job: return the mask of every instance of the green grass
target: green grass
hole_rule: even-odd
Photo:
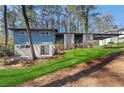
[[[119,43],[116,43],[112,44],[112,47],[124,47],[124,43],[121,43],[117,44]]]
[[[34,78],[42,76],[59,70],[62,69],[75,66],[75,65],[80,63],[84,63],[91,60],[99,58],[105,55],[106,55],[120,51],[124,50],[122,49],[109,49],[97,48],[93,48],[91,49],[74,49],[67,52],[64,56],[64,58],[61,58],[54,60],[41,64],[36,65],[32,67],[20,69],[14,69],[4,70],[0,70],[0,86],[15,86],[21,83],[23,83],[30,80],[34,79]]]

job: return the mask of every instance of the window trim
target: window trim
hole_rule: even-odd
[[[19,31],[19,35],[22,36],[27,36],[29,34],[25,31]],[[24,32],[24,34],[21,33]]]
[[[43,56],[49,56],[50,54],[50,45],[44,44],[45,45],[40,45],[40,55]],[[48,49],[49,50],[45,50],[44,49],[44,53],[43,55],[42,51],[43,53],[42,48],[43,46],[44,48],[45,49],[46,46]],[[47,53],[49,54],[45,54],[45,51],[49,52]]]
[[[40,36],[49,36],[50,34],[50,32],[46,31],[40,31],[39,34],[40,32]]]
[[[30,49],[30,45],[28,44],[22,44],[18,46],[20,47],[18,48],[23,49]],[[24,47],[21,47],[22,46]],[[27,48],[27,46],[28,46],[28,47]]]

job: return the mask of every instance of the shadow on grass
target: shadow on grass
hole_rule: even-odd
[[[69,76],[64,78],[60,80],[57,80],[45,85],[41,86],[42,87],[62,87],[60,86],[64,85],[69,82],[73,82],[78,80],[79,79],[83,77],[85,77],[94,72],[101,69],[103,67],[109,63],[113,60],[117,58],[122,52],[117,53],[113,54],[110,56],[111,57],[105,59],[105,60],[98,64],[88,69],[84,70],[81,71],[77,73],[72,76]]]

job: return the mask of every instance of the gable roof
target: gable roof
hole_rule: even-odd
[[[56,29],[41,29],[37,28],[39,29],[31,29],[31,31],[45,31],[54,32],[58,32],[58,30]],[[25,28],[9,28],[9,30],[16,31],[27,31],[27,29]]]

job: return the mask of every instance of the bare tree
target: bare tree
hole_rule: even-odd
[[[105,14],[107,15],[102,15],[95,17],[94,22],[95,28],[96,26],[95,30],[98,32],[103,32],[110,29],[116,29],[119,27],[114,23],[114,19],[112,15],[110,14]]]
[[[96,6],[92,5],[82,5],[78,7],[81,9],[81,13],[80,13],[82,17],[82,19],[84,31],[86,33],[83,37],[84,47],[91,47],[92,40],[93,40],[92,36],[93,35],[88,34],[89,32],[89,17],[94,16],[95,16],[99,13],[91,12],[92,10],[96,10]],[[91,38],[92,38],[92,39],[91,39]]]
[[[26,6],[22,5],[22,10],[24,19],[27,29],[29,41],[31,49],[32,57],[33,61],[34,59],[35,61],[36,57],[33,45],[32,40],[32,38],[30,26],[28,20],[28,18],[26,12],[25,7]]]
[[[7,24],[7,7],[8,6],[4,5],[4,24],[5,36],[5,46],[8,46],[8,37]]]

